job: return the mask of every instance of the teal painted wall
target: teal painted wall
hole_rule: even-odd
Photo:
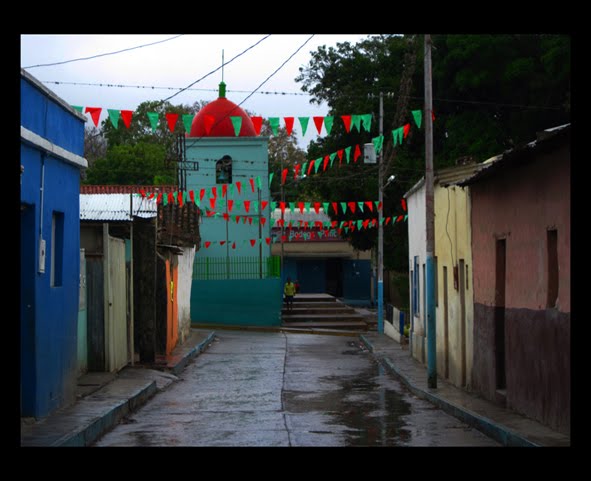
[[[207,323],[240,326],[281,326],[282,288],[281,279],[257,279],[255,280],[235,280],[203,281],[193,280],[191,292],[191,322],[196,323]]]
[[[187,191],[194,190],[196,202],[201,189],[205,189],[205,195],[200,202],[201,210],[208,209],[220,214],[217,218],[203,215],[200,233],[202,240],[200,249],[196,253],[196,257],[247,256],[259,255],[259,238],[263,239],[261,246],[263,259],[270,256],[270,246],[265,243],[264,238],[270,237],[270,208],[268,204],[261,214],[267,218],[260,235],[258,217],[259,213],[258,202],[259,198],[257,184],[253,193],[249,180],[259,176],[261,181],[261,200],[270,201],[268,181],[268,137],[242,137],[232,138],[213,137],[209,138],[186,138],[186,161],[198,161],[199,171],[187,171],[186,180]],[[232,159],[232,173],[233,195],[228,183],[228,197],[235,202],[234,206],[229,213],[231,220],[227,221],[221,216],[227,209],[226,198],[222,198],[222,184],[216,184],[216,161],[228,154]],[[237,207],[236,202],[244,200],[256,201],[256,211],[253,203],[247,214],[244,205]],[[254,217],[252,224],[234,221],[237,215]],[[215,206],[211,209],[210,198],[214,198],[210,189],[215,186],[217,191]],[[250,245],[249,239],[256,239],[257,243],[254,247]],[[206,250],[204,246],[205,241],[213,242]],[[241,184],[241,192],[235,187],[238,180]],[[236,248],[232,250],[232,242],[236,242]],[[220,241],[227,241],[224,245],[220,245]]]

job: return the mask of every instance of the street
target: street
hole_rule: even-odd
[[[410,393],[375,361],[370,353],[362,349],[357,337],[242,331],[218,331],[216,341],[181,373],[179,382],[174,383],[96,442],[94,446],[499,446],[496,442]]]

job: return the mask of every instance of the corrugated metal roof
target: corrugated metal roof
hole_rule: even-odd
[[[132,217],[130,211],[130,196],[132,200],[132,209],[133,216],[145,218],[151,218],[157,216],[157,205],[155,199],[147,199],[137,195],[123,194],[80,194],[80,220],[107,221],[131,221]]]
[[[444,187],[456,184],[472,176],[476,172],[482,168],[485,163],[474,163],[472,164],[454,166],[442,169],[435,172],[435,182]]]
[[[330,222],[331,218],[326,214],[324,213],[324,209],[320,207],[318,215],[312,208],[309,213],[304,210],[304,213],[300,213],[300,209],[296,207],[296,208],[292,214],[291,210],[287,207],[284,214],[284,219],[287,224],[290,221],[296,222],[303,221],[313,222],[317,221],[326,222]],[[277,208],[271,213],[271,217],[276,220],[281,219],[281,208]]]

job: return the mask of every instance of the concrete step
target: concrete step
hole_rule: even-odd
[[[324,329],[337,329],[356,330],[360,330],[367,331],[368,327],[366,323],[361,321],[332,321],[328,322],[314,321],[309,321],[305,322],[290,322],[286,323],[284,322],[283,326],[290,328],[306,328],[311,329],[315,328]]]
[[[311,294],[299,293],[294,296],[294,302],[311,302],[315,303],[320,302],[328,302],[333,303],[337,301],[336,298],[328,294]]]
[[[331,308],[335,309],[344,308],[350,308],[344,304],[340,302],[298,302],[296,297],[293,304],[294,308],[312,308],[310,309],[325,308],[329,309]]]
[[[322,307],[317,307],[312,305],[303,307],[298,306],[295,303],[291,311],[284,308],[282,310],[282,315],[293,315],[300,314],[298,315],[317,314],[336,314],[334,315],[356,313],[356,311],[348,306],[344,306]]]
[[[291,314],[283,315],[282,318],[284,324],[290,324],[293,322],[340,322],[348,321],[357,322],[365,322],[364,316],[354,313],[349,314],[308,314],[304,315],[300,314]]]

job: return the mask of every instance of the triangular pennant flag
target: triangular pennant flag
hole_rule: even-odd
[[[334,117],[332,116],[327,116],[325,117],[324,118],[324,124],[327,134],[330,134],[333,124],[334,121]]]
[[[350,146],[346,148],[345,149],[346,159],[348,165],[350,162],[350,156],[352,147]]]
[[[269,245],[270,245],[271,239],[270,237],[266,237],[265,240],[266,244]]]
[[[402,208],[405,212],[407,211],[407,207],[406,202],[404,198],[401,198],[401,202]]]
[[[309,176],[312,169],[315,165],[315,161],[310,161],[308,165],[307,174]]]
[[[323,171],[326,171],[327,165],[330,159],[328,155],[327,154],[324,158],[323,167]]]
[[[240,116],[230,116],[230,119],[234,128],[235,136],[239,136],[242,124],[242,117]]]
[[[226,197],[227,193],[227,189],[228,185],[226,184],[222,184],[222,198]]]
[[[270,204],[270,209],[271,213],[274,212],[277,207],[277,202],[275,201],[271,201]]]
[[[361,156],[361,152],[359,144],[358,143],[355,147],[354,155],[353,158],[354,162],[357,162],[357,159]]]
[[[238,181],[236,182],[235,183],[236,187],[238,191],[239,196],[241,193],[241,183],[242,182]]]
[[[168,203],[169,203],[173,204],[174,202],[174,194],[171,192],[169,192],[168,195]]]
[[[152,194],[151,192],[148,196],[148,199],[153,199],[155,195],[156,194],[152,192]],[[192,194],[192,191],[191,192]],[[193,201],[193,198],[192,199]]]
[[[404,221],[406,221],[408,217],[408,215],[405,215],[404,217]]]
[[[158,124],[158,113],[156,112],[147,112],[147,114],[151,127],[153,133],[156,129]]]
[[[117,129],[118,127],[118,123],[120,115],[120,111],[115,109],[108,109],[108,112],[109,118],[114,128]]]
[[[211,192],[214,198],[217,198],[217,188],[218,187],[214,186],[211,188]]]
[[[357,203],[358,206],[361,212],[363,213],[363,207],[364,203],[360,201],[360,202]]]
[[[361,129],[360,125],[361,117],[360,115],[359,115],[353,114],[352,116],[351,125],[352,131],[355,127],[360,133]]]
[[[342,165],[342,160],[344,152],[344,149],[339,149],[337,152],[337,154],[339,158],[339,166]]]
[[[422,118],[422,110],[413,110],[412,113],[413,117],[418,128],[421,128]]]
[[[363,221],[361,220],[357,220],[357,222],[356,226],[358,230],[361,230],[362,225]]]
[[[234,204],[235,204],[235,208],[239,210],[240,210],[243,204],[243,201],[241,200],[236,200]]]
[[[190,190],[189,193],[189,197],[192,203],[195,203],[194,191],[192,190]]]
[[[175,126],[178,119],[179,114],[175,113],[166,113],[165,116],[171,133],[174,133]]]
[[[298,180],[297,179],[301,166],[300,164],[295,164],[294,169],[294,179]]]
[[[383,225],[384,225],[384,221],[386,220],[383,216],[380,221],[380,224]]]
[[[382,203],[378,201],[375,201],[376,208],[378,211],[382,210]]]
[[[292,133],[294,122],[294,117],[284,117],[285,126],[286,126],[287,135],[291,135]]]
[[[215,212],[210,210],[206,209],[206,213],[207,217],[213,217],[215,214]]]
[[[204,246],[205,244],[205,248],[209,248],[209,247],[211,244],[211,242],[209,241],[205,241]]]
[[[182,207],[184,199],[185,199],[184,194],[184,193],[179,191],[177,197],[177,201],[180,207]]]
[[[256,179],[256,185],[258,189],[262,190],[262,182],[260,176],[257,176]]]
[[[210,198],[209,200],[211,209],[214,210],[215,210],[216,198]]]
[[[249,225],[252,225],[252,221],[253,221],[252,217],[248,217],[248,221]]]
[[[376,155],[377,154],[379,154],[382,149],[383,145],[384,137],[385,136],[381,135],[380,136],[373,138],[372,141],[374,145]]]
[[[229,221],[230,217],[228,213],[224,212],[222,215],[222,217],[225,219],[223,220]]]
[[[346,234],[348,234],[349,228],[350,227],[345,227],[344,229]]]
[[[302,201],[298,202],[298,208],[300,209],[300,213],[303,214],[304,212],[305,205],[304,202],[300,202]]]
[[[370,221],[369,219],[365,219],[362,223],[363,226],[366,230]]]
[[[402,145],[402,143],[404,136],[404,127],[400,127],[396,130],[398,131],[398,136],[400,145]]]
[[[282,215],[283,216],[284,216],[286,205],[286,203],[282,201],[279,203]]]
[[[324,120],[324,117],[322,116],[315,116],[314,115],[313,120],[315,124],[319,135],[321,134],[322,125]]]
[[[347,206],[346,202],[341,202],[341,207],[344,215],[346,212]]]
[[[336,151],[335,153],[331,153],[329,157],[330,157],[330,167],[332,168],[334,160],[337,154],[336,155]]]
[[[261,217],[260,220],[261,225],[263,225],[264,226],[266,222],[266,217]]]
[[[207,135],[209,135],[210,132],[215,122],[215,117],[212,115],[208,114],[204,114],[203,118],[204,128]]]
[[[72,108],[76,110],[80,113],[83,113],[83,107],[81,106],[71,105]]]
[[[133,111],[129,110],[121,110],[120,113],[121,113],[121,117],[127,129],[128,128],[129,128],[131,123]]]
[[[146,193],[144,189],[140,189],[140,194],[142,198],[145,198],[146,197]]]
[[[403,126],[403,135],[405,139],[407,137],[410,130],[410,124],[408,123]]]
[[[302,130],[302,136],[305,136],[308,125],[309,119],[309,117],[298,117]]]
[[[356,203],[354,201],[350,201],[349,203],[348,201],[348,206],[352,213],[355,213],[356,207]]]
[[[282,172],[281,183],[281,185],[284,185],[285,183],[286,178],[288,171],[287,167],[286,169],[285,167]]]
[[[404,216],[400,215],[396,220],[396,222],[398,222],[402,221]]]
[[[238,225],[240,218],[240,216],[235,216],[235,221]]]
[[[244,200],[243,202],[246,213],[249,213],[251,201],[249,200]]]
[[[200,197],[199,195],[200,201],[202,201],[205,193],[205,189],[200,189]]]
[[[271,186],[272,181],[274,174],[273,172],[269,174],[269,186]]]
[[[254,194],[255,191],[255,182],[254,178],[249,178],[249,182],[251,187],[251,189]]]
[[[230,199],[228,199],[227,204],[228,212],[231,212],[233,208],[234,202],[234,200]]]
[[[346,132],[349,133],[351,128],[351,122],[352,120],[351,115],[343,115],[341,117],[343,121]]]
[[[236,249],[236,245],[235,240],[232,244],[232,249]]]
[[[262,200],[261,201],[261,211],[265,209],[265,208],[268,204],[268,201]]]
[[[295,202],[289,202],[289,206],[290,206],[291,213],[294,213],[295,211]]]
[[[103,108],[91,107],[86,107],[85,109],[85,113],[90,113],[92,119],[96,127],[98,127],[98,123],[102,109]]]
[[[274,135],[277,136],[278,134],[278,130],[280,122],[280,121],[279,117],[269,117],[269,123]]]
[[[327,216],[328,214],[329,202],[323,202],[323,206],[324,212]]]
[[[186,133],[189,134],[191,130],[193,120],[194,116],[193,114],[183,114],[182,116],[182,120],[185,130]]]
[[[220,245],[221,246],[222,246],[226,243],[225,239],[224,241],[219,241]]]
[[[320,166],[322,162],[322,158],[319,158],[315,160],[315,173],[317,173]]]
[[[255,133],[257,136],[260,135],[261,127],[262,129],[263,118],[260,116],[254,116],[252,117],[251,118],[252,122],[255,129]]]
[[[319,230],[317,233],[318,237],[321,239],[323,237],[324,233],[322,230]]]
[[[235,196],[234,195],[234,184],[229,184],[228,192],[228,196],[231,197]]]
[[[333,210],[335,214],[338,214],[338,206],[337,202],[332,202],[332,204]]]
[[[316,214],[319,214],[320,202],[314,202],[313,207]]]
[[[168,205],[168,194],[165,193],[162,198],[162,202],[164,206]]]
[[[373,203],[370,201],[366,201],[365,204],[367,205],[371,212],[373,212]]]
[[[162,202],[162,193],[159,193],[156,200],[156,203],[159,204]]]
[[[372,114],[364,114],[359,117],[361,117],[361,121],[363,126],[367,132],[370,132],[371,128],[371,126]]]
[[[250,243],[253,248],[256,242],[256,239],[250,239]]]

